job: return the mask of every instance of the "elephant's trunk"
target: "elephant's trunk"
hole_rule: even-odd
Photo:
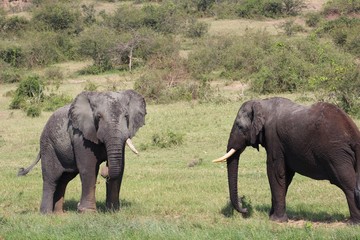
[[[232,128],[228,142],[227,150],[228,152],[234,149],[235,153],[230,156],[227,160],[228,183],[231,203],[236,210],[243,214],[249,213],[247,209],[242,207],[242,203],[238,196],[238,169],[240,154],[245,150],[246,146],[246,142],[245,137],[242,132],[241,133],[235,123]]]
[[[243,214],[249,213],[247,209],[242,207],[242,203],[238,196],[238,169],[239,159],[241,151],[239,150],[230,157],[227,161],[228,182],[230,196],[230,200],[234,208],[239,212]]]
[[[125,140],[119,140],[117,137],[115,141],[115,139],[106,144],[108,161],[108,175],[110,179],[116,179],[121,178],[123,173],[125,161],[124,160],[124,156]]]

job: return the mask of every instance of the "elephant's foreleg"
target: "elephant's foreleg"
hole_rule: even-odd
[[[96,211],[96,200],[95,196],[96,184],[96,178],[93,174],[81,173],[80,171],[80,175],[82,184],[82,191],[80,203],[78,205],[78,211],[81,212],[92,211]]]
[[[77,173],[64,173],[59,180],[57,184],[55,193],[54,194],[54,201],[53,199],[54,205],[54,212],[57,213],[63,213],[63,207],[65,191],[68,183],[79,173],[75,172]]]
[[[74,146],[77,168],[79,171],[80,176],[82,185],[82,190],[80,203],[78,205],[78,211],[82,212],[91,211],[96,211],[96,203],[95,192],[97,175],[98,171],[97,160],[95,155],[91,148],[88,145],[92,144],[87,141],[86,143],[81,136],[74,136]]]
[[[286,204],[285,200],[286,196],[287,188],[291,181],[288,184],[286,181],[285,167],[283,161],[279,160],[267,160],[267,171],[268,179],[270,184],[272,200],[272,206],[270,212],[270,219],[274,221],[284,222],[288,220],[286,212]]]

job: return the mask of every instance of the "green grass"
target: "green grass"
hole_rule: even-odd
[[[241,157],[239,172],[239,192],[250,200],[254,210],[251,218],[243,219],[240,214],[230,211],[224,214],[228,208],[228,190],[225,164],[211,164],[211,160],[220,156],[224,153],[230,129],[241,101],[222,104],[185,102],[166,105],[148,105],[148,113],[145,125],[133,140],[135,146],[147,146],[137,157],[130,151],[126,151],[126,164],[121,194],[122,209],[115,213],[105,213],[105,180],[99,177],[96,191],[98,214],[77,214],[76,205],[80,198],[81,186],[79,176],[69,184],[66,194],[65,214],[58,216],[38,214],[42,190],[41,168],[39,163],[27,176],[19,178],[15,176],[19,167],[27,166],[35,159],[39,146],[39,137],[43,127],[51,113],[45,112],[38,118],[28,118],[23,111],[7,109],[11,98],[4,97],[4,93],[16,87],[12,85],[2,85],[0,91],[0,163],[2,167],[0,178],[0,239],[175,239],[350,239],[359,238],[359,228],[344,224],[349,215],[345,197],[339,189],[324,181],[317,181],[296,175],[289,191],[287,199],[289,223],[280,224],[268,221],[268,213],[270,206],[270,192],[265,169],[265,151],[262,147],[259,153],[254,149],[248,148]],[[162,148],[151,144],[153,135],[170,131],[182,137],[183,141],[181,145]],[[62,88],[69,90],[68,94],[74,96],[82,89],[67,82]],[[193,162],[199,163],[188,167]],[[297,96],[289,95],[292,99]]]

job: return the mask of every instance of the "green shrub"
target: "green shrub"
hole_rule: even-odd
[[[288,36],[292,36],[298,32],[303,32],[304,30],[302,26],[298,24],[296,24],[294,20],[286,20],[285,22],[280,25],[280,28],[284,30],[284,33]]]
[[[27,107],[26,112],[27,116],[32,117],[39,117],[41,114],[41,106],[38,104],[31,104]]]
[[[195,20],[190,23],[186,33],[187,37],[194,38],[198,38],[202,37],[208,32],[209,26],[207,23],[203,22],[199,22]]]
[[[58,68],[56,67],[53,67],[46,69],[45,74],[44,74],[46,79],[47,79],[49,83],[52,83],[57,85],[61,84],[62,79],[63,81],[64,76],[63,72]]]
[[[12,102],[10,104],[10,108],[13,109],[27,108],[26,101],[28,100],[32,100],[36,102],[41,102],[44,98],[44,84],[40,77],[36,75],[32,75],[21,81],[18,87],[15,92]]]
[[[344,17],[344,16],[337,19],[326,22],[318,28],[317,32],[319,36],[330,36],[337,45],[341,47],[346,51],[353,54],[358,57],[360,57],[359,31],[360,27],[360,19],[354,18]]]
[[[86,85],[84,89],[86,91],[97,91],[98,85],[97,85],[94,83],[90,81],[88,81],[87,80]]]
[[[1,21],[0,19],[0,32],[3,32],[8,34],[10,33],[14,33],[18,34],[23,31],[26,30],[29,24],[29,22],[26,18],[17,16],[13,16],[15,17],[6,18],[3,20]]]
[[[9,67],[5,68],[5,67],[0,70],[0,83],[13,83],[20,82],[22,74],[21,71],[15,68]],[[1,67],[1,63],[0,65]]]
[[[4,62],[8,63],[13,67],[19,67],[22,63],[24,60],[24,55],[22,51],[21,47],[15,46],[11,47],[9,47],[0,51],[0,57]]]
[[[149,74],[143,75],[135,81],[134,85],[134,89],[144,96],[146,98],[150,100],[157,101],[158,103],[164,94],[165,89],[166,87],[166,83],[162,79],[160,72],[155,72]]]
[[[282,0],[283,11],[282,9],[282,11],[286,14],[284,15],[293,16],[298,15],[302,10],[302,9],[306,7],[305,2],[304,0]]]
[[[330,0],[325,3],[324,9],[323,11],[325,15],[337,13],[338,14],[345,14],[356,13],[360,13],[360,0],[346,0],[348,1],[340,0]]]
[[[62,94],[60,95],[52,93],[53,94],[51,94],[45,98],[43,105],[44,112],[45,111],[54,111],[59,108],[68,104],[72,102],[73,99],[69,96]]]
[[[170,130],[164,133],[157,133],[152,136],[152,146],[158,147],[161,148],[170,148],[170,147],[182,145],[184,141],[184,134],[177,133]]]
[[[81,56],[86,57],[91,57],[94,62],[93,66],[86,68],[88,69],[81,70],[82,74],[97,74],[109,70],[113,68],[110,60],[111,56],[110,49],[114,48],[117,42],[119,37],[114,30],[109,28],[97,26],[92,26],[81,33],[78,39],[77,46],[77,51]]]
[[[316,13],[309,13],[305,15],[306,19],[305,21],[307,26],[312,27],[317,27],[319,24],[321,20],[321,18],[320,14]]]
[[[65,30],[69,30],[73,31],[78,28],[79,21],[80,17],[80,13],[77,6],[70,5],[55,1],[54,3],[49,3],[44,5],[34,13],[33,18],[34,25],[38,28],[42,30],[52,30],[56,31]]]
[[[144,20],[144,26],[148,27],[158,32],[168,34],[173,33],[177,33],[181,32],[185,25],[188,18],[182,9],[175,4],[170,1],[167,1],[159,6],[155,5],[146,5],[143,9],[144,15],[145,13]]]
[[[236,11],[239,17],[248,18],[260,17],[261,16],[270,17],[274,18],[284,16],[291,16],[298,15],[305,6],[304,0],[244,0],[238,5]]]
[[[67,37],[60,33],[50,32],[29,32],[27,37],[32,40],[25,43],[22,47],[22,53],[24,56],[23,66],[30,68],[38,66],[44,66],[62,61],[68,59],[68,55],[67,57],[66,54],[72,55],[71,51],[72,44],[68,42]]]

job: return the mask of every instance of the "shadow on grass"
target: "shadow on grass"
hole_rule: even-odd
[[[343,222],[347,220],[345,216],[342,214],[337,213],[333,214],[330,214],[324,211],[323,211],[304,209],[303,210],[301,206],[295,209],[291,207],[287,208],[286,212],[290,220],[294,220],[296,221],[301,220],[315,222],[322,222],[326,223],[339,222]],[[264,212],[268,214],[270,211],[271,206],[267,204],[262,204],[264,205],[256,205],[255,209],[260,212]]]
[[[342,214],[330,214],[326,212],[322,211],[315,211],[317,210],[312,211],[305,209],[294,209],[290,207],[290,208],[287,209],[287,214],[289,218],[289,220],[293,220],[297,221],[301,220],[313,222],[321,222],[325,223],[342,222],[346,222],[347,218]],[[235,214],[239,214],[233,207],[229,201],[221,210],[221,212],[224,216],[229,218],[234,216]],[[269,204],[265,204],[263,205],[255,205],[254,208],[256,211],[261,212],[268,214],[270,211],[271,206]]]
[[[73,212],[77,212],[77,206],[79,201],[74,199],[69,199],[71,200],[65,200],[64,205],[64,210],[66,211]],[[109,212],[106,208],[106,202],[102,202],[98,201],[96,203],[97,211],[101,213]],[[132,202],[125,200],[124,199],[120,201],[120,209],[132,207]]]

